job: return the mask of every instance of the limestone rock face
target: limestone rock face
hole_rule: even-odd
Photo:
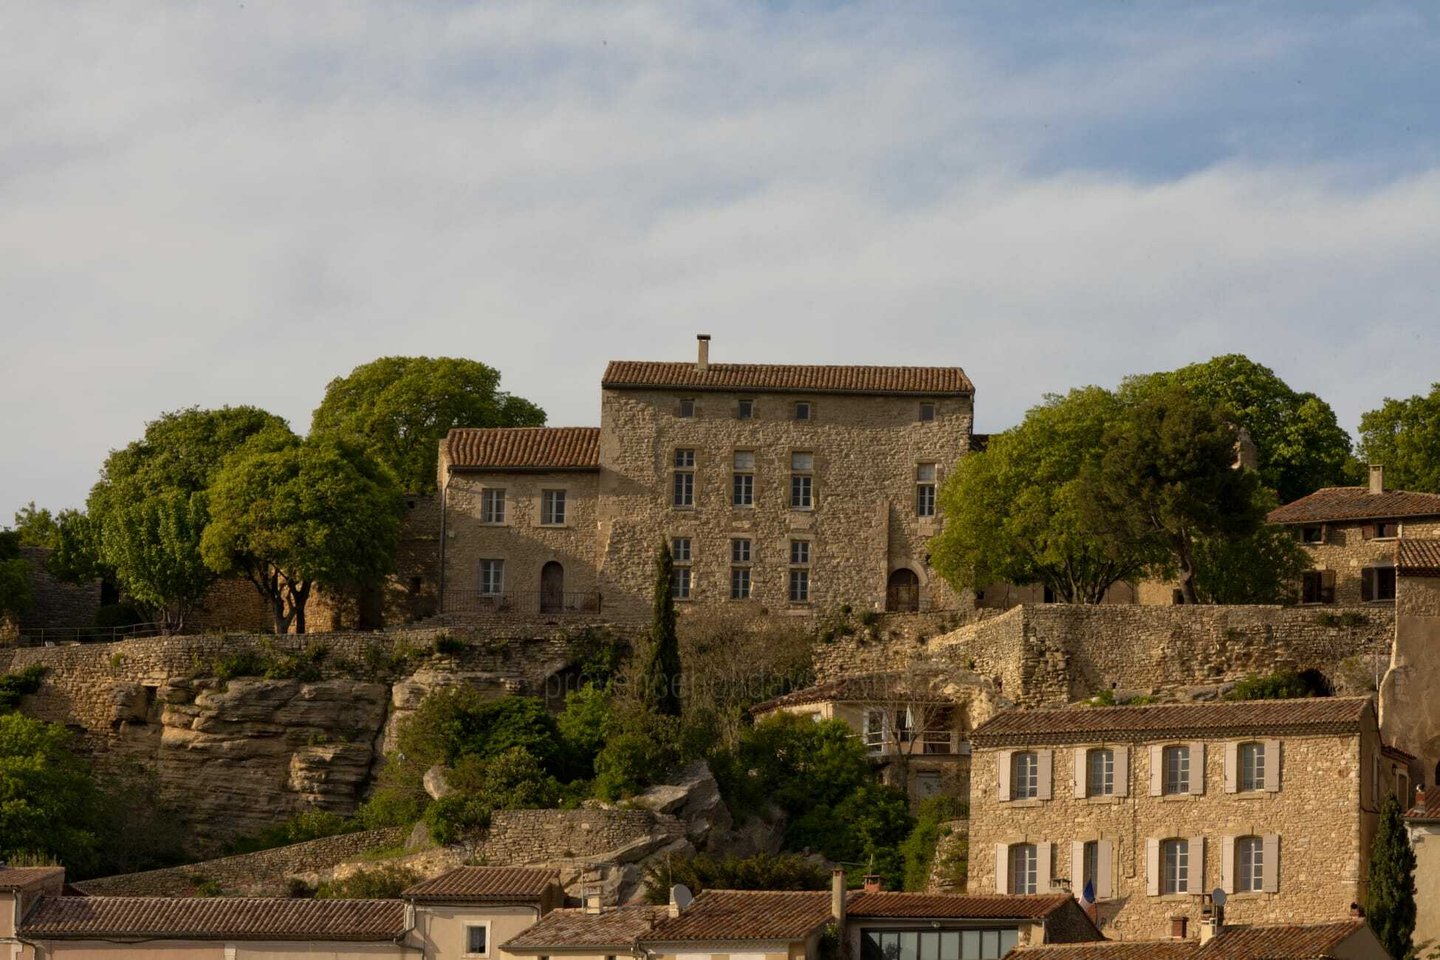
[[[490,672],[443,669],[427,665],[395,683],[390,690],[391,711],[384,728],[379,750],[382,755],[394,749],[400,724],[416,711],[426,696],[438,690],[471,687],[496,698],[518,692],[520,686],[514,676]]]
[[[731,815],[721,796],[719,786],[707,764],[702,760],[685,767],[673,779],[673,783],[653,786],[632,800],[633,805],[679,818],[686,825],[686,835],[695,845],[704,848],[712,836],[727,832],[733,824]]]
[[[452,789],[448,781],[447,772],[443,766],[435,765],[425,772],[422,779],[422,784],[427,794],[434,800],[439,800],[451,793]]]

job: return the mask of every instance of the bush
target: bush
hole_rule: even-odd
[[[46,671],[45,667],[33,665],[18,672],[0,675],[0,714],[15,708],[23,696],[35,693],[39,689]]]
[[[229,855],[248,853],[358,831],[365,828],[359,819],[343,817],[332,812],[312,809],[297,814],[283,822],[264,829],[254,834],[236,839],[226,845],[225,852]]]
[[[435,639],[433,649],[436,654],[447,655],[457,655],[467,649],[467,645],[464,641],[449,634],[442,634]]]
[[[472,687],[441,689],[427,696],[417,711],[400,729],[397,746],[408,761],[424,770],[435,764],[453,766],[463,755],[488,759],[516,747],[522,747],[552,773],[562,772],[565,754],[556,722],[538,698],[511,696],[489,699]]]
[[[388,865],[368,870],[361,870],[342,880],[323,881],[316,886],[314,896],[318,899],[396,899],[407,888],[419,881],[420,875],[412,869],[397,865]]]
[[[259,649],[239,651],[212,661],[209,672],[223,685],[234,679],[242,677],[261,677],[267,679],[293,679],[305,682],[313,682],[322,679],[321,664],[329,653],[326,645],[318,641],[310,641],[301,651],[294,653],[280,653],[271,640],[264,640]]]
[[[566,698],[564,708],[556,718],[557,727],[570,755],[567,765],[577,777],[590,777],[594,775],[596,757],[604,746],[606,735],[612,721],[613,713],[610,696],[597,686],[587,683],[580,690],[569,693]]]
[[[968,817],[968,803],[956,797],[934,796],[921,802],[915,826],[900,847],[900,852],[904,860],[904,889],[908,891],[925,891],[928,887],[938,843],[948,832],[941,826],[944,822]]]
[[[674,884],[685,884],[694,894],[706,889],[757,890],[821,890],[829,888],[829,873],[809,858],[793,853],[773,854],[761,854],[747,858],[724,857],[702,854],[687,860],[673,861],[668,859],[652,863],[645,871],[644,878],[647,899],[652,903],[661,904],[668,902],[668,891]]]
[[[610,727],[606,743],[594,760],[595,775],[594,788],[595,796],[601,799],[615,801],[636,794],[662,779],[680,763],[683,757],[681,746],[682,723],[676,718],[652,714],[638,707],[632,707],[621,712]]]
[[[559,783],[543,769],[538,760],[523,748],[516,747],[488,760],[471,755],[463,758],[451,772],[449,779],[453,792],[429,805],[423,817],[435,842],[448,845],[473,837],[489,826],[493,811],[504,809],[548,809],[557,806],[561,791]]]
[[[1250,675],[1238,682],[1226,696],[1226,700],[1239,701],[1308,698],[1331,696],[1333,691],[1329,682],[1318,670],[1308,669],[1299,673],[1284,670],[1264,675]]]

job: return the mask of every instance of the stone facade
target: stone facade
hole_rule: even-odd
[[[1086,842],[1093,842],[1099,923],[1108,937],[1125,940],[1167,937],[1172,917],[1187,916],[1192,933],[1200,930],[1200,894],[1222,887],[1230,894],[1226,922],[1240,924],[1315,921],[1348,916],[1351,902],[1364,902],[1368,855],[1380,804],[1396,785],[1396,760],[1383,751],[1374,715],[1368,711],[1360,729],[1350,733],[1247,732],[1221,737],[1194,734],[1164,736],[1117,732],[1093,738],[1040,733],[1008,743],[983,741],[974,751],[971,802],[969,886],[972,893],[1013,890],[1012,851],[1017,844],[1035,846],[1038,880],[1043,886],[1063,879],[1079,888]],[[1234,766],[1240,741],[1265,742],[1271,770],[1275,753],[1279,759],[1278,782],[1266,781],[1275,789],[1238,790]],[[1154,762],[1166,747],[1188,751],[1193,770],[1204,769],[1203,781],[1184,794],[1166,795]],[[1087,797],[1086,751],[1101,746],[1114,751],[1114,794]],[[1269,859],[1257,892],[1244,892],[1236,845],[1238,838],[1255,838]],[[1010,800],[1014,757],[1019,750],[1033,753],[1039,762],[1039,798]],[[1180,842],[1188,860],[1187,891],[1165,893],[1161,858],[1165,842]]]
[[[1388,739],[1401,748],[1415,754],[1422,769],[1421,782],[1434,786],[1440,783],[1440,698],[1434,694],[1440,687],[1440,658],[1435,655],[1440,646],[1440,570],[1434,569],[1403,570],[1397,579],[1396,622],[1393,652],[1380,689],[1380,710],[1382,726]]]
[[[71,584],[59,580],[49,573],[46,564],[50,551],[44,548],[21,547],[21,557],[28,562],[34,605],[17,623],[22,633],[34,628],[51,629],[92,628],[101,603],[101,584],[99,580],[83,584]]]

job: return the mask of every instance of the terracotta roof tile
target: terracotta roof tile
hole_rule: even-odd
[[[8,867],[0,866],[0,890],[20,890],[50,882],[60,882],[64,876],[64,869],[60,867]]]
[[[1440,575],[1440,540],[1426,539],[1408,539],[1402,538],[1398,543],[1396,567],[1404,572],[1415,574]]]
[[[955,699],[926,688],[939,677],[920,674],[898,673],[877,673],[851,676],[791,692],[761,703],[751,708],[752,715],[766,713],[783,707],[835,701],[842,702],[885,700],[902,700],[913,703],[952,703]]]
[[[741,391],[830,394],[957,396],[973,395],[974,385],[960,367],[915,367],[737,364],[710,364],[705,372],[699,372],[693,362],[611,361],[602,378],[602,389],[681,389],[699,391]]]
[[[1405,818],[1409,820],[1430,821],[1440,821],[1440,787],[1433,786],[1418,793],[1413,806],[1405,813]]]
[[[1195,952],[1194,960],[1317,960],[1336,956],[1335,949],[1344,941],[1364,927],[1364,921],[1356,919],[1320,924],[1271,925],[1248,927],[1229,927]]]
[[[22,924],[21,935],[34,938],[114,937],[212,939],[381,941],[394,939],[405,932],[405,902],[397,900],[334,900],[231,898],[44,897]]]
[[[595,948],[596,953],[617,954],[634,945],[636,941],[650,933],[655,924],[668,913],[665,906],[638,905],[608,909],[598,914],[588,913],[580,909],[559,909],[551,911],[541,920],[501,946],[503,950],[544,952],[550,948]]]
[[[1198,942],[1191,940],[1173,941],[1132,941],[1122,942],[1104,941],[1087,943],[1051,944],[1016,948],[1007,955],[1007,960],[1190,960],[1199,948]]]
[[[421,901],[471,902],[478,901],[527,901],[541,898],[551,887],[559,884],[557,871],[543,868],[467,866],[457,868],[409,887],[401,895],[406,898]]]
[[[741,891],[707,890],[700,893],[680,917],[663,919],[645,939],[645,943],[670,943],[690,941],[740,940],[751,941],[794,941],[806,938],[831,918],[829,892],[809,891]]]
[[[891,892],[862,893],[851,895],[846,908],[847,915],[856,918],[927,918],[978,919],[1042,919],[1068,907],[1075,899],[1068,893],[1028,896],[995,895],[931,894]]]
[[[599,427],[517,427],[512,428],[457,428],[450,431],[445,440],[447,458],[452,467],[465,470],[524,471],[551,470],[599,470]]]
[[[1440,516],[1440,495],[1425,493],[1391,490],[1378,494],[1370,493],[1368,487],[1331,487],[1322,489],[1271,511],[1268,515],[1269,522],[1279,524],[1376,519],[1396,519]]]
[[[1041,710],[1010,710],[1001,712],[974,730],[970,739],[976,746],[989,747],[1013,744],[1078,742],[1098,737],[1136,741],[1174,737],[1267,732],[1301,734],[1350,733],[1360,731],[1362,719],[1371,708],[1368,698],[1334,698],[1322,698],[1108,707],[1075,707]]]

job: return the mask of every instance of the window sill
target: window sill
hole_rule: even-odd
[[[1190,802],[1202,798],[1204,794],[1163,794],[1159,797],[1164,802]]]
[[[1024,798],[1022,799],[1012,799],[999,801],[1013,809],[1030,808],[1037,808],[1042,806],[1046,801],[1036,798]]]
[[[537,527],[543,529],[569,529],[574,525],[567,523],[542,523],[537,525]]]
[[[1096,796],[1084,798],[1088,805],[1113,805],[1119,802],[1122,798],[1117,795],[1111,794],[1109,795]]]
[[[1256,790],[1238,790],[1229,795],[1232,799],[1245,800],[1251,800],[1262,799],[1270,795],[1271,792],[1263,789]]]
[[[481,521],[480,526],[488,528],[505,528],[511,525],[502,521],[500,522],[486,521]]]

